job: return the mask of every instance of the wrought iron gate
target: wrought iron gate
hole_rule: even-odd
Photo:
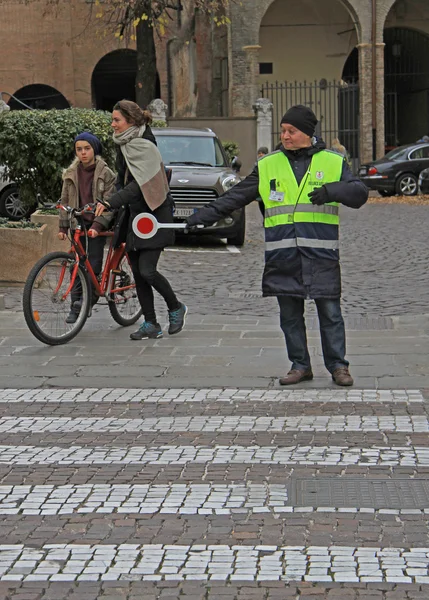
[[[329,148],[334,138],[338,138],[347,149],[351,158],[357,163],[359,158],[359,87],[357,83],[348,83],[323,80],[312,82],[285,82],[265,83],[261,88],[261,96],[269,98],[273,105],[273,123],[272,142],[274,147],[278,144],[280,136],[280,121],[287,109],[296,104],[302,104],[311,108],[315,113],[319,121],[316,134],[322,137]]]

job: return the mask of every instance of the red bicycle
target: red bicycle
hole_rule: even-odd
[[[52,252],[41,258],[31,270],[26,281],[23,294],[23,310],[26,322],[33,335],[42,342],[49,345],[58,345],[67,343],[79,333],[91,313],[94,296],[106,298],[112,318],[121,326],[132,326],[141,316],[141,308],[138,300],[134,278],[124,243],[114,249],[112,245],[113,232],[105,232],[98,235],[110,238],[110,243],[102,272],[98,279],[90,265],[86,251],[88,236],[83,214],[93,212],[95,205],[88,205],[82,209],[76,209],[66,206],[59,207],[69,214],[71,247],[69,252]],[[67,323],[67,317],[72,305],[76,305],[76,297],[79,297],[79,313],[75,323]]]

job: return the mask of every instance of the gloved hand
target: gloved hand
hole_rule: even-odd
[[[314,205],[322,205],[329,202],[329,197],[328,192],[325,186],[324,185],[319,188],[315,189],[308,195],[311,201]]]
[[[191,234],[197,231],[201,226],[187,224],[183,231],[184,231],[185,234]]]

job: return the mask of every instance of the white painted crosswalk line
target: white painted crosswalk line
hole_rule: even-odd
[[[0,514],[48,515],[57,514],[90,513],[94,512],[108,514],[114,513],[173,514],[231,514],[232,510],[243,513],[280,511],[288,502],[287,486],[279,484],[181,484],[159,485],[125,485],[95,484],[52,486],[47,485],[27,486],[23,485],[7,486],[0,486]]]
[[[391,467],[404,466],[410,467],[429,466],[429,447],[416,447],[412,446],[394,447],[371,446],[366,448],[339,446],[302,446],[296,445],[288,447],[264,446],[165,446],[158,447],[132,446],[128,447],[84,446],[53,447],[23,446],[0,446],[0,464],[16,465],[29,464],[93,465],[116,464],[182,465],[189,463],[210,464],[256,464],[350,466],[356,465],[369,467],[376,466],[387,466]]]
[[[85,581],[179,581],[190,580],[235,582],[258,581],[371,583],[403,583],[429,584],[429,548],[397,548],[325,546],[304,547],[298,546],[283,546],[171,545],[136,545],[132,544],[110,545],[96,545],[50,544],[38,548],[15,545],[10,546],[0,545],[0,581],[80,582]]]
[[[179,483],[160,485],[139,484],[135,485],[117,484],[89,484],[56,486],[52,485],[42,485],[30,486],[26,485],[0,486],[0,515],[34,515],[101,514],[119,514],[212,515],[243,514],[247,515],[269,513],[275,514],[298,513],[303,515],[311,513],[348,513],[358,515],[429,515],[429,507],[404,509],[392,508],[365,508],[341,506],[308,507],[290,505],[287,485],[262,483],[230,484],[187,484]]]
[[[95,388],[61,388],[59,389],[8,389],[0,390],[0,403],[43,403],[47,402],[56,403],[106,402],[129,403],[145,403],[149,404],[219,402],[225,403],[246,402],[292,402],[325,403],[329,402],[340,403],[382,402],[393,403],[421,403],[425,401],[420,390],[378,390],[364,389],[338,390],[334,389],[310,390],[291,390],[279,389],[275,390],[226,388],[212,389],[134,389],[112,388],[99,389]]]
[[[24,432],[35,433],[47,432],[56,433],[87,432],[111,432],[115,433],[128,432],[157,432],[161,433],[180,432],[211,432],[215,433],[228,432],[285,432],[289,431],[306,432],[370,432],[389,431],[401,433],[429,432],[429,419],[425,416],[383,416],[336,415],[332,416],[261,417],[245,416],[191,416],[150,418],[140,419],[112,418],[24,417],[0,417],[0,433],[6,432],[11,434]]]

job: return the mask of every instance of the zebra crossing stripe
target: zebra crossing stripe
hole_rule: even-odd
[[[0,390],[0,403],[75,403],[88,402],[99,403],[103,402],[128,403],[190,403],[213,402],[229,403],[242,402],[275,402],[344,403],[380,402],[395,403],[423,403],[424,399],[420,390],[384,390],[358,389],[354,388],[350,390],[286,390],[282,389],[276,390],[230,388],[206,389],[162,389],[84,388],[60,388],[58,389],[8,389]]]
[[[264,484],[204,484],[134,485],[85,484],[60,486],[46,485],[28,486],[24,485],[0,486],[0,514],[49,515],[57,514],[94,513],[190,514],[230,514],[235,510],[246,513],[259,512],[280,512],[287,505],[288,494],[286,485]]]
[[[174,446],[164,445],[151,447],[140,446],[120,447],[96,446],[70,446],[66,447],[50,446],[0,446],[0,464],[17,465],[40,464],[78,465],[131,464],[165,465],[183,465],[188,463],[209,464],[243,464],[250,465],[257,464],[347,466],[360,465],[368,467],[377,466],[388,466],[392,467],[403,466],[412,467],[429,466],[429,447],[401,446],[372,446],[364,448],[343,446],[304,446],[296,445],[287,447],[265,446]]]
[[[143,484],[137,485],[117,484],[89,484],[56,486],[52,485],[42,485],[30,486],[26,485],[0,486],[0,515],[36,515],[99,514],[135,514],[196,515],[261,514],[345,513],[383,515],[429,515],[429,508],[391,509],[393,508],[319,507],[289,506],[288,486],[281,484],[254,483],[236,484],[183,484]]]
[[[44,582],[119,581],[145,580],[150,581],[181,581],[188,580],[237,582],[242,581],[257,581],[371,583],[429,584],[429,548],[400,548],[320,546],[311,547],[258,545],[254,546],[202,545],[135,545],[131,544],[111,545],[48,544],[38,548],[19,545],[0,545],[0,577],[2,581]]]
[[[110,432],[116,433],[133,432],[157,432],[161,433],[182,432],[211,432],[215,433],[228,432],[284,432],[288,431],[309,432],[370,432],[389,431],[401,433],[429,432],[429,422],[427,417],[418,415],[392,416],[383,416],[336,415],[332,416],[303,416],[281,417],[249,416],[200,416],[156,417],[140,419],[114,418],[22,417],[0,417],[0,433],[6,432],[10,434],[27,432],[32,433]]]

